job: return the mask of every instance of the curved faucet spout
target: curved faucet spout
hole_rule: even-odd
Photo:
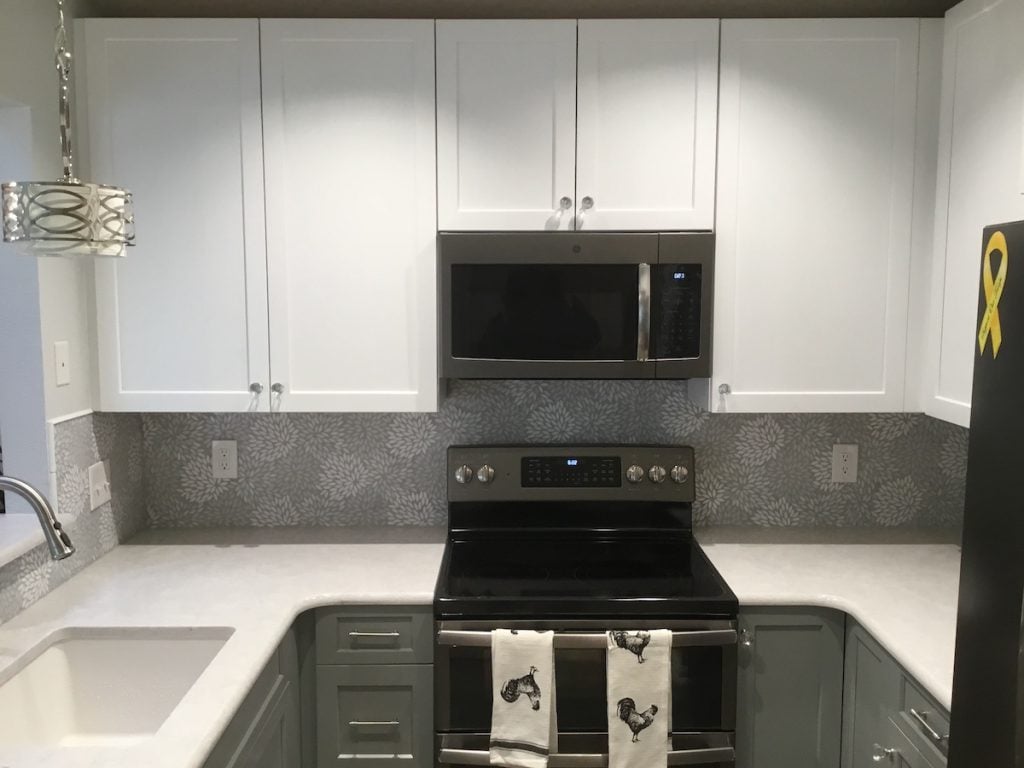
[[[0,490],[11,491],[25,499],[36,513],[43,531],[51,556],[55,560],[61,560],[73,554],[75,549],[70,539],[57,519],[52,507],[44,495],[31,485],[15,478],[0,475]]]

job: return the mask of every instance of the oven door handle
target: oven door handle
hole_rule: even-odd
[[[737,632],[733,629],[674,631],[672,635],[672,647],[682,647],[729,646],[737,644]],[[491,631],[450,630],[442,629],[437,632],[437,643],[442,646],[491,647]],[[607,634],[603,633],[554,633],[553,644],[555,648],[578,649],[603,649],[607,647]]]
[[[668,751],[668,766],[705,765],[711,763],[735,763],[735,749],[731,747],[709,747]],[[559,754],[549,755],[548,768],[607,768],[609,763],[607,754],[603,753]],[[489,751],[441,748],[438,754],[438,763],[444,765],[488,766],[490,762]]]

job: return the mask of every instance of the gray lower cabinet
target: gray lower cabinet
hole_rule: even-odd
[[[353,665],[351,666],[319,666],[317,678],[318,767],[349,766],[356,768],[372,765],[387,768],[395,766],[429,766],[431,761],[433,726],[432,667],[428,665]]]
[[[897,766],[901,768],[944,768],[946,764],[946,741],[949,731],[948,715],[896,662],[862,627],[850,621],[847,637],[846,686],[844,698],[843,747],[842,768],[868,768],[872,766]]]
[[[260,674],[254,685],[204,764],[204,768],[294,768],[301,765],[300,730],[299,667],[295,630],[289,630],[281,644]]]
[[[739,654],[736,768],[835,768],[839,765],[843,679],[845,620],[841,613],[829,610],[772,608],[741,610],[739,620],[741,639]]]
[[[366,768],[371,765],[377,767],[432,768],[433,759],[433,618],[430,606],[344,606],[316,610],[316,768]]]

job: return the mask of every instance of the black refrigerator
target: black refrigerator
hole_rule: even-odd
[[[1024,768],[1024,529],[1024,221],[986,227],[982,242],[978,320],[974,344],[975,358],[966,491],[948,768]]]

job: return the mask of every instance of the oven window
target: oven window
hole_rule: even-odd
[[[456,264],[451,267],[452,355],[457,358],[508,360],[607,360],[612,361],[635,360],[637,351],[638,265],[604,264]]]
[[[679,647],[672,650],[672,730],[676,732],[730,730],[733,723],[723,721],[723,686],[726,666],[722,647]],[[606,652],[602,649],[586,650],[558,649],[555,662],[558,728],[561,733],[607,732],[606,689]],[[440,703],[448,710],[450,730],[457,732],[489,732],[492,701],[490,648],[454,647],[449,650],[448,701]]]

